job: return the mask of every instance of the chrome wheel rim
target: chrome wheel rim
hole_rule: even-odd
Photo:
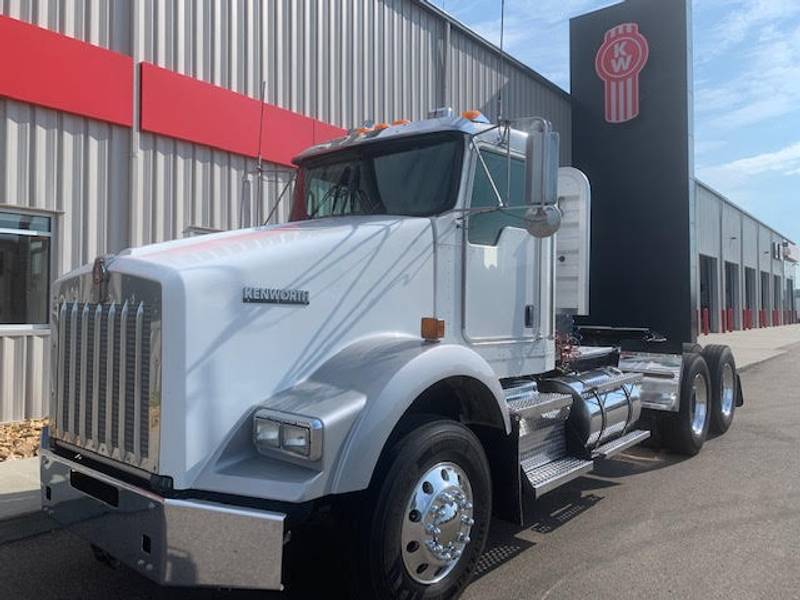
[[[708,397],[707,384],[705,379],[699,372],[695,377],[693,383],[693,387],[691,408],[692,412],[691,419],[691,428],[693,433],[698,436],[703,434],[707,415]]]
[[[729,363],[725,363],[722,371],[721,402],[721,412],[724,418],[726,419],[730,417],[733,411],[735,396],[735,377],[733,368]]]
[[[410,577],[419,583],[430,585],[442,580],[455,568],[462,556],[465,548],[470,542],[470,534],[473,524],[473,498],[471,485],[464,470],[454,463],[440,462],[429,469],[416,483],[409,497],[403,517],[401,536],[403,562]]]

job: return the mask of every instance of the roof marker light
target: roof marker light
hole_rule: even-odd
[[[483,117],[482,113],[477,110],[468,110],[463,112],[462,113],[462,117],[468,120],[472,121],[476,121]]]
[[[392,123],[393,126],[398,126],[410,124],[410,120],[402,118],[400,119],[395,119]]]
[[[388,128],[389,126],[388,124],[384,123],[378,123],[372,128],[377,131],[381,131]]]

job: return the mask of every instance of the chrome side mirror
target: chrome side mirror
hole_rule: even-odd
[[[561,223],[561,213],[557,205],[558,197],[559,134],[554,131],[551,122],[541,118],[536,118],[531,120],[527,128],[526,155],[525,201],[530,206],[525,215],[526,228],[531,235],[541,238],[552,236],[559,228]]]

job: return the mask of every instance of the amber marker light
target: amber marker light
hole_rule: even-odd
[[[445,321],[427,317],[421,318],[421,337],[428,341],[436,341],[444,337],[445,333]]]
[[[473,121],[477,119],[481,116],[481,112],[477,110],[467,110],[462,113],[462,117],[471,121]]]

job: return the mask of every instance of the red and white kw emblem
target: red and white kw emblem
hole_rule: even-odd
[[[640,32],[636,23],[623,23],[606,32],[604,41],[597,53],[595,61],[596,72],[605,85],[605,120],[610,123],[624,123],[637,117],[639,113],[639,75],[647,63],[649,52],[648,42]]]

